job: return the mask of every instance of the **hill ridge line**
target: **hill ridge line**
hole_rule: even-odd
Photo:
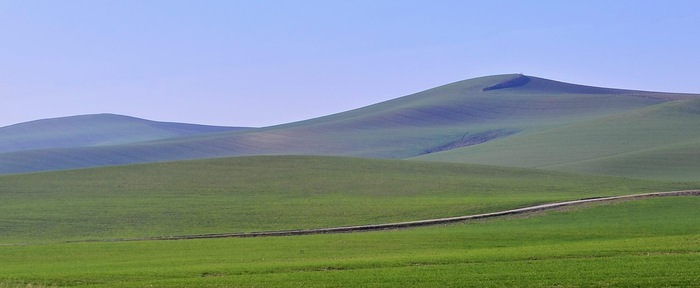
[[[374,224],[351,226],[345,226],[326,228],[249,232],[231,233],[186,235],[133,238],[94,240],[85,240],[67,241],[63,243],[108,242],[149,241],[206,239],[225,238],[279,237],[282,236],[295,236],[321,234],[331,234],[357,232],[363,232],[398,229],[446,224],[471,220],[485,219],[554,209],[562,207],[579,205],[588,203],[607,202],[619,200],[634,200],[653,197],[688,196],[700,196],[700,190],[682,190],[680,191],[654,192],[619,196],[611,196],[593,197],[589,198],[544,204],[508,210],[479,214],[411,221],[379,224]]]

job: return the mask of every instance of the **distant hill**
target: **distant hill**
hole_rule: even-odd
[[[112,114],[93,114],[40,120],[17,124],[0,128],[0,153],[7,152],[43,149],[100,146],[126,144],[161,139],[230,131],[238,131],[245,128],[223,127],[151,121],[132,117]]]
[[[652,133],[631,132],[656,123],[654,119],[675,111],[676,105],[693,107],[700,95],[651,92],[603,88],[577,85],[517,74],[481,77],[457,82],[388,101],[350,111],[304,121],[263,128],[161,138],[150,141],[96,146],[58,148],[0,153],[0,173],[16,173],[174,160],[249,155],[327,155],[462,162],[558,169],[596,173],[594,162],[625,153],[639,153],[639,157],[663,157],[665,151],[680,151],[668,145],[674,144],[684,151],[692,151],[700,141],[695,142],[696,113],[679,113],[653,125]],[[618,170],[610,168],[600,173],[633,176],[645,169],[634,168]],[[654,134],[668,131],[664,126],[692,136],[673,138],[667,134]],[[626,138],[640,145],[612,145],[617,136],[623,143]],[[676,177],[671,172],[658,174],[667,176]],[[663,141],[648,140],[656,138],[668,139]],[[614,151],[615,155],[610,155],[605,151]],[[656,114],[644,111],[661,111]]]

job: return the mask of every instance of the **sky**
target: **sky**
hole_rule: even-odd
[[[32,120],[95,113],[115,113],[153,120],[228,126],[261,127],[303,120],[358,108],[461,80],[495,74],[518,73],[578,84],[654,91],[700,93],[700,36],[700,1],[509,1],[313,0],[266,1],[92,0],[0,0],[0,127]]]

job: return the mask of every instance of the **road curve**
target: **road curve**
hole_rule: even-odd
[[[173,240],[198,239],[225,238],[236,237],[256,237],[289,236],[319,234],[358,232],[405,228],[443,224],[470,220],[491,218],[525,213],[552,209],[589,203],[606,202],[621,200],[627,200],[654,197],[681,196],[700,196],[700,190],[685,190],[683,191],[657,192],[631,195],[591,198],[546,204],[496,212],[462,216],[413,221],[381,224],[336,227],[328,228],[272,231],[234,233],[208,234],[139,238],[104,240],[95,240],[100,242],[123,241]],[[79,241],[82,242],[93,242],[91,241]]]

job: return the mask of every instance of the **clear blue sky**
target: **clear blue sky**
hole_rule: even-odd
[[[700,1],[407,1],[325,1],[321,0],[257,1],[180,1],[166,0],[72,1],[0,0],[0,126],[44,118],[96,113],[115,113],[156,120],[234,126],[267,126],[335,113],[398,97],[459,80],[494,74],[517,73],[588,85],[661,91],[700,93]]]

